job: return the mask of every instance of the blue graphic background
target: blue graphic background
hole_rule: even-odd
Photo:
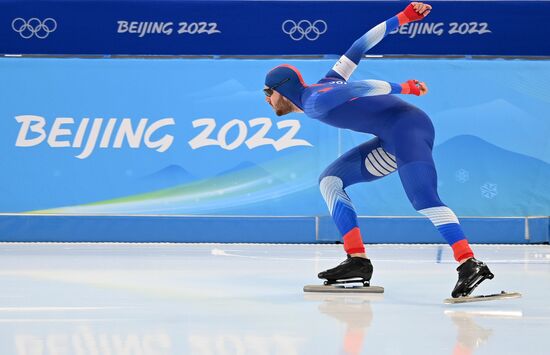
[[[368,139],[368,135],[338,130],[298,114],[277,118],[265,102],[262,91],[264,73],[282,60],[100,59],[2,59],[0,71],[4,84],[0,89],[0,150],[2,174],[0,178],[0,212],[152,214],[268,215],[273,216],[326,215],[327,211],[317,187],[317,177],[338,155]],[[363,62],[352,79],[381,79],[400,83],[411,78],[427,81],[430,91],[427,96],[404,98],[428,112],[436,129],[435,159],[439,172],[441,198],[461,216],[527,216],[550,214],[550,122],[545,118],[550,108],[550,63],[544,61],[464,60],[402,60],[376,59]],[[125,143],[121,149],[97,148],[88,159],[76,159],[82,148],[50,148],[45,141],[36,147],[14,147],[20,126],[14,118],[19,115],[37,115],[46,118],[50,128],[55,117],[73,117],[77,123],[72,127],[73,135],[82,118],[132,118],[136,125],[143,116],[153,121],[172,116],[177,123],[156,133],[174,135],[174,143],[164,154],[148,148],[132,149]],[[286,132],[275,127],[280,119],[298,119],[302,127],[295,138],[305,139],[314,145],[289,148],[278,152],[270,145],[249,150],[244,144],[230,152],[214,146],[192,150],[187,143],[202,130],[192,126],[191,121],[206,117],[215,118],[217,125],[214,136],[225,123],[235,118],[245,122],[258,117],[269,117],[274,125],[266,136],[276,139]],[[353,186],[349,193],[361,215],[415,215],[395,174],[376,182]],[[318,80],[334,63],[329,60],[293,60],[288,62],[301,69],[308,84]],[[227,140],[232,141],[237,134],[230,130]],[[249,138],[258,128],[249,128]]]

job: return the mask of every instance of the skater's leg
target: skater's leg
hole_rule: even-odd
[[[415,114],[399,121],[394,128],[397,136],[395,140],[395,147],[400,177],[404,188],[409,199],[416,210],[430,219],[443,237],[453,249],[455,259],[461,263],[474,256],[466,237],[454,212],[442,202],[437,192],[437,174],[432,156],[433,138],[433,127],[428,117],[421,111],[416,111]]]
[[[396,170],[395,157],[387,153],[382,149],[378,138],[375,138],[347,152],[330,165],[321,175],[319,181],[321,192],[335,223],[343,238],[346,253],[353,256],[364,256],[365,250],[357,220],[357,214],[350,199],[345,190],[346,187],[359,182],[373,181],[387,175]]]
[[[437,175],[432,156],[433,140],[433,127],[428,117],[423,112],[419,111],[412,115],[401,120],[394,126],[395,132],[395,150],[400,178],[409,199],[416,210],[428,217],[451,246],[453,250],[455,259],[461,264],[458,268],[458,280],[451,294],[453,298],[469,295],[484,279],[492,279],[493,275],[483,262],[476,260],[457,218],[453,211],[443,204],[437,193]]]
[[[327,279],[326,283],[331,284],[339,280],[361,279],[363,285],[368,286],[373,270],[370,260],[366,258],[365,250],[357,220],[357,215],[345,188],[355,183],[372,181],[388,175],[397,169],[397,164],[393,155],[387,153],[381,146],[377,137],[347,152],[333,163],[324,171],[319,180],[321,192],[327,204],[329,210],[344,240],[344,248],[349,257],[337,267],[319,273],[318,278]]]

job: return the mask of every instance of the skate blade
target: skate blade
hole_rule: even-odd
[[[487,301],[496,300],[506,299],[519,298],[523,296],[517,292],[508,292],[502,291],[501,293],[497,294],[484,295],[474,296],[467,296],[455,298],[448,298],[444,300],[444,304],[455,304],[473,302]]]
[[[384,287],[374,286],[367,286],[369,287],[361,286],[351,286],[346,287],[342,285],[306,285],[303,289],[304,292],[321,292],[344,293],[384,293]]]

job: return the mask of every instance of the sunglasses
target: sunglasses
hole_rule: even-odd
[[[263,89],[264,93],[267,97],[271,97],[273,94],[273,90],[274,90],[279,87],[285,83],[290,80],[290,78],[286,78],[281,81],[273,86],[266,88]]]

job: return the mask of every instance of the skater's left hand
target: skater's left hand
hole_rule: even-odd
[[[428,89],[426,84],[417,80],[408,80],[408,81],[402,84],[401,83],[402,89],[402,94],[410,94],[418,96],[422,96],[428,93]]]

